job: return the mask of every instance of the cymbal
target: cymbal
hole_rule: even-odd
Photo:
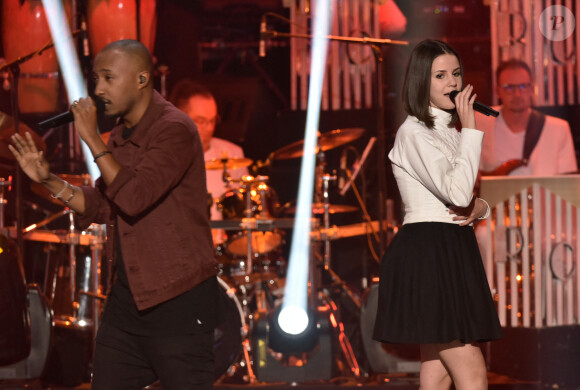
[[[344,129],[337,129],[325,133],[319,134],[317,144],[321,151],[326,151],[350,142],[360,137],[365,131],[363,128],[346,128]],[[303,154],[304,141],[301,140],[285,146],[272,153],[273,159],[289,159],[301,157]]]
[[[75,186],[88,186],[92,185],[92,181],[89,174],[76,175],[72,174],[56,174],[61,178],[66,181]],[[42,198],[60,206],[63,204],[58,200],[52,197],[50,192],[40,183],[32,182],[30,187],[33,193],[34,193]]]
[[[8,145],[12,144],[11,136],[14,134],[14,122],[13,118],[2,112],[0,112],[0,159],[11,161],[15,161],[15,158],[8,148]],[[46,149],[46,145],[44,141],[37,133],[21,122],[19,125],[18,133],[24,137],[26,132],[30,133],[38,149],[45,151]]]
[[[349,212],[356,211],[357,207],[349,205],[335,205],[329,204],[329,213],[331,214]],[[324,214],[324,203],[312,203],[312,213],[317,215],[320,214]],[[286,212],[293,215],[296,211],[296,207],[290,207]]]
[[[206,170],[220,170],[224,169],[224,164],[226,169],[234,169],[246,167],[252,164],[252,160],[247,158],[215,158],[217,159],[212,159],[205,162],[205,166]]]

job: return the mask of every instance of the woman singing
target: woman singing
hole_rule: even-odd
[[[472,226],[475,220],[487,218],[490,212],[488,204],[483,200],[472,196],[477,175],[484,132],[476,130],[473,106],[475,96],[471,84],[464,87],[462,62],[454,49],[441,41],[425,40],[414,48],[408,63],[403,89],[404,107],[409,116],[398,130],[393,148],[388,154],[404,206],[404,224],[388,248],[381,262],[378,309],[373,338],[382,342],[419,344],[421,354],[420,389],[449,389],[453,381],[457,390],[487,388],[487,376],[485,364],[478,342],[500,338],[501,330]],[[449,96],[449,92],[459,91],[453,103]],[[462,124],[461,132],[454,127],[458,119]]]

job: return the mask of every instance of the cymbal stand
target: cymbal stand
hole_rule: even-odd
[[[228,185],[231,183],[232,179],[228,172],[227,171],[227,163],[228,159],[226,158],[222,158],[221,161],[223,165],[222,174],[222,179],[225,184]]]
[[[329,182],[337,179],[336,175],[332,176],[326,174],[321,175],[322,191],[322,199],[324,207],[323,221],[324,227],[324,233],[320,235],[324,243],[325,250],[323,263],[324,269],[331,277],[334,283],[339,283],[355,305],[360,308],[361,306],[360,299],[347,287],[345,285],[341,278],[332,270],[330,265],[331,255],[331,251],[330,238],[327,232],[330,232],[330,213],[329,190]]]
[[[253,370],[252,363],[250,356],[252,350],[249,336],[251,333],[250,327],[253,316],[248,307],[247,285],[241,284],[237,290],[242,292],[242,301],[240,311],[243,314],[242,325],[240,332],[242,340],[241,344],[243,356],[241,358],[244,362],[243,367],[244,365],[248,373],[242,378],[248,383],[252,384],[256,382],[256,376]]]
[[[256,229],[259,222],[272,223],[272,216],[268,207],[267,195],[268,191],[267,181],[269,180],[269,177],[260,175],[255,177],[256,187],[256,191],[259,196],[259,201],[257,205],[257,212],[255,220],[256,222]],[[255,292],[256,310],[259,312],[263,312],[267,311],[266,292],[262,284],[262,280],[260,277],[260,281],[255,284]],[[259,254],[261,248],[257,248]]]
[[[360,301],[336,273],[331,270],[330,265],[331,253],[330,238],[327,234],[323,234],[324,246],[323,268],[330,276],[333,282],[339,284],[343,290],[356,305],[360,309]],[[342,323],[333,327],[339,332],[338,340],[346,362],[349,366],[352,373],[356,376],[360,376],[360,368],[350,342],[344,331],[344,327]],[[330,227],[329,182],[337,179],[336,175],[323,174],[321,178],[322,186],[322,192],[324,208],[323,223],[325,231],[328,232]],[[338,310],[337,306],[330,297],[330,294],[326,294],[329,305],[332,311],[338,314],[334,317],[339,321]]]
[[[331,248],[330,237],[326,232],[330,232],[330,221],[329,188],[329,181],[333,181],[338,178],[327,174],[322,176],[323,189],[322,193],[323,197],[324,211],[323,217],[324,231],[325,233],[321,234],[321,238],[324,242],[325,251],[323,259],[324,270],[329,274],[333,282],[341,285],[344,290],[355,305],[359,308],[361,307],[360,299],[347,287],[342,279],[332,270],[330,265],[331,255]]]
[[[247,253],[246,274],[250,276],[253,270],[252,258],[253,254],[252,241],[252,234],[254,227],[251,221],[253,219],[252,200],[252,183],[255,179],[251,176],[243,176],[243,184],[245,191],[245,199],[246,207],[244,211],[244,215],[247,222],[245,227],[247,236]]]
[[[324,208],[323,221],[324,229],[329,230],[330,226],[329,193],[329,181],[336,181],[337,177],[336,175],[331,176],[331,175],[326,174],[321,177],[322,185],[322,193]],[[327,270],[330,268],[330,251],[331,253],[330,238],[325,234],[324,243],[325,241],[324,265],[324,269]]]
[[[252,201],[252,184],[255,178],[251,176],[242,176],[242,186],[245,191],[245,201],[244,220],[242,224],[246,231],[247,243],[247,250],[246,275],[249,279],[253,270],[253,264],[252,260],[253,253],[252,232],[255,227],[255,219],[253,218]],[[247,375],[245,378],[248,383],[256,383],[256,376],[252,368],[250,356],[251,348],[249,337],[250,332],[245,325],[241,335],[242,339],[243,357],[247,371]],[[242,284],[240,288],[243,294],[243,298],[242,303],[244,315],[249,319],[253,318],[248,309],[247,290],[246,286]],[[224,164],[224,171],[225,173],[225,162]],[[224,180],[226,176],[224,175]]]

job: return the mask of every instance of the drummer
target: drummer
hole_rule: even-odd
[[[204,86],[189,79],[183,79],[176,84],[170,96],[170,101],[177,107],[189,115],[197,126],[204,150],[204,157],[206,162],[213,159],[230,158],[243,158],[244,154],[241,147],[231,142],[213,136],[216,126],[220,122],[216,101],[211,91]],[[223,181],[223,170],[206,170],[207,185],[208,191],[214,199],[211,208],[211,220],[222,220],[222,215],[217,208],[217,202],[220,196],[236,185],[229,185]],[[228,174],[234,179],[239,179],[244,175],[248,174],[247,167],[228,170]],[[214,246],[225,242],[225,232],[213,229]]]

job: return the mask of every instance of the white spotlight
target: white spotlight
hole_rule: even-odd
[[[278,318],[278,323],[281,329],[288,334],[297,335],[303,332],[307,327],[309,322],[309,318],[307,313],[304,308],[296,306],[290,306],[282,309]]]

